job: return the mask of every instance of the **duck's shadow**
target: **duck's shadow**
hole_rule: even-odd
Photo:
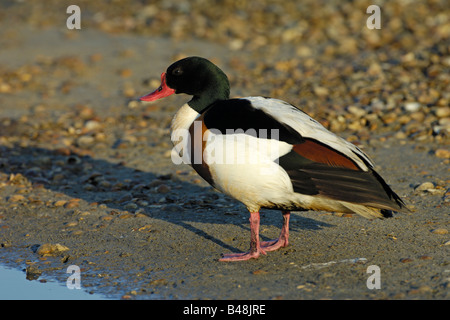
[[[237,225],[249,232],[248,221],[248,212],[244,206],[234,200],[216,192],[211,188],[180,180],[172,175],[162,175],[151,172],[146,172],[129,167],[122,163],[114,163],[101,159],[96,159],[87,155],[81,156],[77,154],[62,154],[58,151],[35,147],[17,147],[11,148],[0,145],[0,171],[8,175],[15,174],[20,174],[34,185],[40,184],[45,188],[56,192],[65,194],[72,198],[79,198],[89,203],[105,203],[108,209],[127,210],[129,202],[137,203],[140,212],[152,218],[161,220],[178,225],[204,238],[217,244],[230,251],[239,251],[212,235],[205,229],[200,229],[194,225],[198,222],[216,224],[232,224]],[[293,214],[291,218],[291,229],[316,230],[332,225]],[[280,212],[262,210],[261,226],[272,226],[281,227],[282,220]],[[173,187],[166,190],[158,190],[162,183]],[[269,240],[263,236],[263,240]]]

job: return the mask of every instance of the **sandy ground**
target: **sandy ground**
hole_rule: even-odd
[[[371,48],[345,56],[328,56],[321,42],[309,48],[308,58],[303,59],[305,47],[278,44],[276,49],[247,46],[238,41],[211,40],[209,35],[180,39],[178,34],[162,35],[112,31],[103,24],[85,27],[80,30],[66,30],[64,13],[60,21],[41,24],[20,17],[3,21],[0,56],[2,79],[0,86],[0,255],[2,264],[28,270],[29,277],[66,280],[68,265],[80,266],[83,290],[126,299],[448,299],[450,282],[449,247],[449,143],[447,125],[448,91],[448,38],[438,39],[435,61],[443,61],[441,79],[420,73],[416,92],[406,93],[393,84],[390,95],[402,91],[407,101],[419,102],[380,111],[378,123],[364,107],[367,85],[358,86],[359,81],[371,81],[365,61],[373,58]],[[247,251],[249,240],[248,214],[242,205],[213,190],[187,166],[176,166],[171,161],[168,125],[172,115],[189,97],[174,96],[153,104],[142,104],[132,100],[158,87],[160,73],[179,56],[199,55],[211,58],[231,77],[232,95],[272,95],[302,106],[331,129],[361,145],[376,163],[379,172],[408,205],[412,212],[396,214],[393,218],[370,221],[357,216],[323,212],[297,212],[291,217],[290,246],[252,261],[237,263],[218,262],[221,253]],[[335,94],[336,82],[320,80],[335,68],[341,71],[350,65],[370,78],[350,78],[348,88]],[[273,211],[262,211],[262,239],[277,238],[281,224],[281,213]],[[289,72],[292,62],[309,75],[298,87],[282,79],[293,75]],[[381,289],[368,289],[369,266],[379,266]],[[353,113],[338,104],[346,102],[346,94],[355,96]],[[406,65],[404,73],[415,81],[415,65]],[[429,96],[417,94],[424,76]],[[391,85],[388,71],[382,85]],[[397,59],[408,60],[406,49]],[[362,109],[362,120],[353,121]],[[9,10],[18,10],[11,0]],[[372,87],[372,96],[380,91]],[[323,63],[308,66],[316,60]],[[435,95],[433,102],[425,101]],[[376,108],[373,99],[369,106]]]

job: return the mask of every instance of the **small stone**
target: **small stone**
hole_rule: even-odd
[[[421,106],[420,103],[416,102],[406,102],[404,105],[404,109],[407,111],[411,112],[415,112],[419,110]]]
[[[128,202],[132,200],[133,198],[132,194],[130,193],[128,193],[124,195],[120,198],[119,198],[117,202],[122,203]]]
[[[56,207],[60,207],[64,206],[67,202],[66,200],[59,200],[53,203],[55,204],[52,204]]]
[[[127,69],[122,69],[118,71],[120,72],[118,72],[121,77],[130,77],[132,75],[132,71],[131,70],[126,68]]]
[[[171,188],[168,186],[164,184],[159,185],[156,189],[156,191],[159,193],[167,193],[171,191]]]
[[[32,265],[31,265],[26,268],[26,279],[29,280],[37,280],[42,273],[42,271],[38,268]]]
[[[109,188],[113,185],[108,181],[106,180],[103,180],[99,182],[99,186],[105,188]]]
[[[413,289],[408,292],[411,294],[419,294],[430,293],[434,291],[432,290],[431,287],[425,285],[418,288]]]
[[[38,254],[42,256],[54,256],[66,251],[70,249],[69,248],[65,246],[58,243],[56,244],[44,243],[46,244],[41,245],[37,251],[37,255]]]
[[[78,157],[74,155],[69,156],[66,160],[67,164],[71,165],[75,165],[81,163],[81,159]]]
[[[90,130],[88,131],[95,130],[96,130],[101,127],[100,122],[99,122],[95,120],[90,120],[86,122],[84,126],[86,130]]]
[[[268,274],[268,272],[264,270],[259,269],[254,271],[251,273],[254,275],[263,275]]]
[[[244,47],[244,42],[240,39],[235,39],[231,41],[230,40],[229,46],[230,50],[236,51],[242,49],[243,45]]]
[[[79,115],[82,119],[87,120],[93,118],[95,114],[94,110],[90,107],[83,105],[81,105],[77,107],[78,111],[79,111]]]
[[[137,108],[140,107],[140,103],[139,102],[135,100],[132,100],[128,102],[127,107],[131,109]]]
[[[149,285],[156,286],[163,285],[167,285],[168,283],[169,282],[165,279],[156,279],[158,280],[154,280],[150,281]]]
[[[95,140],[94,137],[86,135],[82,136],[77,139],[77,145],[81,148],[85,148],[89,147],[93,144]]]
[[[450,158],[450,150],[444,149],[440,148],[442,149],[437,149],[435,152],[435,156],[439,158],[448,159]]]
[[[14,195],[8,198],[9,201],[14,202],[20,202],[25,201],[25,197],[22,195],[16,194],[18,195]]]
[[[329,95],[329,90],[325,87],[318,86],[314,87],[314,93],[318,96],[325,96]]]
[[[83,188],[85,191],[91,191],[95,190],[96,187],[93,185],[88,183],[84,185]]]
[[[436,228],[438,229],[433,229],[431,232],[434,234],[438,234],[443,235],[448,233],[448,230],[444,228]]]
[[[119,215],[119,217],[117,218],[122,219],[128,219],[133,217],[135,215],[128,213],[123,214]]]
[[[18,173],[19,174],[11,174],[9,177],[9,182],[14,185],[30,185],[30,183],[27,178],[25,178],[22,174]]]
[[[64,179],[65,179],[65,175],[61,173],[58,173],[54,175],[52,179],[52,181],[56,181],[54,182],[60,181]]]
[[[355,215],[351,213],[345,213],[341,216],[347,218],[351,218],[355,217]]]
[[[364,116],[367,112],[363,108],[351,105],[347,108],[348,112],[349,112],[354,115],[358,117],[360,117]]]
[[[12,86],[7,83],[0,83],[0,92],[3,93],[8,93],[12,92]]]
[[[432,189],[436,188],[435,187],[433,183],[431,182],[425,182],[421,184],[415,188],[415,191],[426,191]]]
[[[73,227],[78,225],[78,222],[74,221],[70,222],[69,222],[65,225],[68,227]]]
[[[395,138],[401,140],[401,139],[405,139],[407,138],[407,134],[406,133],[402,131],[399,131],[394,134]]]
[[[138,231],[146,231],[148,232],[152,230],[153,226],[149,224],[143,226],[139,228],[138,227]]]
[[[441,107],[436,109],[436,116],[439,118],[443,118],[450,117],[450,107],[446,106],[448,107]]]
[[[138,207],[138,205],[133,202],[131,202],[127,203],[124,207],[124,209],[129,210],[133,209],[137,209]]]
[[[68,202],[63,206],[66,208],[71,209],[69,208],[74,208],[79,206],[79,202],[76,200],[72,200]]]
[[[130,98],[135,97],[137,94],[134,88],[132,87],[127,87],[123,89],[123,93],[125,97]]]
[[[141,206],[148,206],[149,204],[149,202],[145,200],[141,200],[137,201],[137,204]]]

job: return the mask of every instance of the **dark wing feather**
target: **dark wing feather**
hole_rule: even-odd
[[[323,196],[336,200],[365,205],[377,208],[398,211],[404,207],[404,204],[399,197],[374,170],[370,168],[366,171],[362,170],[348,158],[329,147],[314,141],[306,139],[306,146],[296,145],[291,152],[279,158],[279,164],[286,170],[293,184],[294,191],[302,194]]]

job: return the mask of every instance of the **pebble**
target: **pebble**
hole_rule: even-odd
[[[111,188],[112,184],[112,183],[106,180],[101,180],[98,184],[100,187],[108,189],[109,188]]]
[[[315,87],[314,88],[314,93],[319,96],[325,96],[329,95],[329,89],[325,87],[317,86]]]
[[[444,228],[436,228],[438,229],[434,229],[431,231],[434,235],[435,234],[443,235],[448,233],[448,230]]]
[[[120,197],[117,201],[119,203],[127,203],[133,199],[133,195],[130,193],[128,193]]]
[[[347,109],[350,113],[358,117],[358,118],[362,117],[367,114],[366,110],[362,108],[357,106],[352,105],[347,108]]]
[[[21,174],[19,173],[15,174],[11,173],[9,177],[9,183],[15,185],[17,185],[30,186],[31,184],[28,179]]]
[[[100,129],[99,128],[101,127],[101,123],[99,121],[95,120],[89,120],[85,123],[84,128],[89,131],[94,130]]]
[[[437,108],[435,113],[438,118],[445,118],[450,117],[450,107],[448,106],[444,107]]]
[[[167,193],[171,191],[171,190],[170,186],[169,186],[165,184],[163,184],[159,185],[156,189],[156,192],[161,193]]]
[[[81,148],[87,148],[93,145],[95,141],[95,139],[93,136],[87,135],[85,135],[78,138],[76,144]]]
[[[68,227],[73,227],[78,225],[78,222],[74,221],[70,222],[69,222],[65,225]]]
[[[58,255],[63,252],[64,252],[70,249],[69,248],[65,246],[58,243],[54,244],[48,243],[40,245],[36,253],[42,256],[54,256]]]
[[[75,208],[79,206],[79,200],[81,199],[73,199],[69,201],[64,205],[64,208],[69,208],[67,209]]]
[[[450,159],[450,150],[441,148],[435,151],[435,156],[439,158],[448,159]]]
[[[124,205],[124,209],[129,210],[133,209],[137,209],[138,207],[138,205],[133,202],[130,202]]]
[[[14,195],[8,198],[9,201],[12,202],[20,202],[25,201],[25,197],[23,195],[17,194],[15,195]]]
[[[157,280],[153,280],[149,282],[149,285],[154,286],[167,285],[168,283],[169,282],[165,279],[155,279]]]
[[[432,293],[433,291],[433,290],[430,286],[424,285],[416,289],[413,289],[409,291],[409,294],[421,294]]]
[[[29,266],[27,266],[25,270],[26,270],[26,279],[29,280],[37,280],[42,273],[42,272],[38,267],[31,265]]]
[[[255,275],[264,275],[268,274],[268,272],[264,270],[260,269],[252,271],[252,274]]]
[[[404,105],[404,109],[409,112],[414,112],[419,111],[421,107],[420,103],[416,102],[406,102]]]
[[[134,215],[129,213],[125,213],[118,216],[120,217],[117,218],[122,219],[128,219],[134,217]],[[130,209],[134,209],[138,207],[136,206],[137,207],[129,208]]]
[[[60,207],[64,206],[67,202],[66,200],[59,200],[53,203],[55,204],[52,204],[56,207]]]
[[[415,191],[421,192],[422,191],[427,191],[435,188],[435,185],[431,182],[425,182],[421,184],[415,188]]]
[[[144,232],[142,231],[151,232],[153,230],[153,226],[149,224],[145,225],[137,229],[137,231]]]

